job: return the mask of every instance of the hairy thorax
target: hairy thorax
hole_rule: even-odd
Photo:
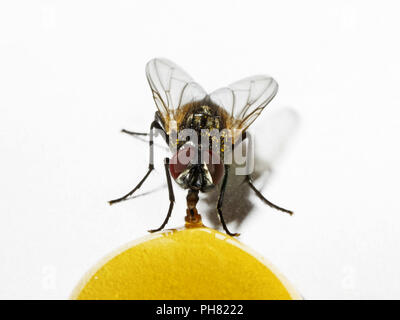
[[[188,129],[192,129],[199,132],[203,129],[209,130],[210,131],[215,129],[219,131],[226,128],[227,126],[228,115],[225,110],[214,104],[207,101],[201,101],[197,102],[191,103],[182,107],[182,111],[178,113],[182,115],[178,120],[178,130]]]

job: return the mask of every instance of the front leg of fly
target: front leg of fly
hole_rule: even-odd
[[[149,163],[148,170],[144,177],[140,181],[133,189],[123,196],[119,198],[109,201],[110,206],[111,205],[125,200],[128,198],[138,190],[139,190],[143,183],[146,181],[150,174],[154,169],[154,143],[153,139],[154,133],[153,134],[154,129],[156,129],[163,130],[160,124],[155,120],[151,123],[149,134],[150,137],[149,142]],[[128,133],[131,134],[132,132]]]
[[[172,213],[173,208],[175,200],[171,178],[170,174],[169,163],[170,159],[169,158],[165,158],[164,162],[164,166],[166,175],[168,190],[170,203],[167,215],[164,221],[160,227],[156,229],[149,230],[150,233],[156,232],[162,230],[166,225]]]
[[[231,236],[238,236],[241,234],[237,233],[231,233],[227,227],[223,216],[222,209],[223,201],[227,183],[230,166],[228,165],[224,165],[224,175],[221,187],[217,205],[217,210],[218,216],[223,227],[227,234]]]

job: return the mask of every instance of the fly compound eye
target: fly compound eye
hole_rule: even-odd
[[[183,171],[187,169],[188,165],[192,163],[196,157],[196,152],[195,148],[191,147],[185,147],[176,152],[175,154],[170,161],[170,163],[169,167],[172,177],[173,177],[175,181]]]
[[[218,154],[211,151],[207,151],[206,160],[205,162],[207,166],[209,172],[212,178],[214,186],[220,182],[224,172],[224,167]]]

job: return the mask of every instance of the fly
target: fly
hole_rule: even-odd
[[[219,196],[216,207],[218,216],[226,233],[232,236],[236,236],[240,234],[230,232],[224,220],[222,207],[231,163],[227,161],[228,150],[232,150],[246,138],[246,132],[249,127],[274,97],[278,90],[278,84],[272,77],[260,75],[243,79],[209,94],[184,71],[174,63],[166,59],[155,58],[146,64],[146,74],[157,109],[154,121],[151,123],[149,133],[142,133],[125,130],[121,131],[131,135],[148,135],[150,155],[148,171],[139,183],[127,194],[117,199],[108,202],[112,204],[125,200],[139,189],[154,169],[153,158],[154,137],[155,131],[161,134],[173,153],[172,158],[164,158],[164,164],[170,204],[167,215],[160,227],[149,231],[154,232],[162,230],[167,224],[172,212],[175,200],[172,182],[172,178],[181,188],[188,189],[187,200],[187,214],[185,220],[190,223],[201,223],[201,218],[196,208],[199,197],[199,192],[207,192],[220,185]],[[250,174],[246,174],[245,181],[261,200],[272,208],[291,214],[294,212],[278,206],[267,200],[253,184]]]

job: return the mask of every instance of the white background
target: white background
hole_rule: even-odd
[[[146,230],[160,225],[167,211],[168,199],[163,169],[160,165],[138,194],[151,193],[111,207],[106,202],[129,191],[146,171],[148,156],[146,143],[119,133],[120,128],[147,131],[156,110],[144,74],[145,62],[156,56],[166,57],[178,63],[209,91],[249,75],[263,73],[271,74],[280,84],[280,92],[252,127],[257,141],[257,185],[270,200],[295,211],[293,218],[267,207],[243,186],[241,196],[236,188],[227,199],[227,219],[231,229],[242,233],[241,240],[276,265],[307,299],[400,298],[400,233],[399,175],[400,93],[399,86],[400,58],[398,5],[396,1],[204,1],[67,1],[1,1],[0,9],[0,298],[67,298],[82,275],[102,257],[119,246],[146,234]],[[176,206],[168,227],[183,226],[186,193],[175,184]],[[212,201],[201,200],[206,224],[212,226],[215,221]],[[234,205],[236,197],[242,199],[239,205]]]

